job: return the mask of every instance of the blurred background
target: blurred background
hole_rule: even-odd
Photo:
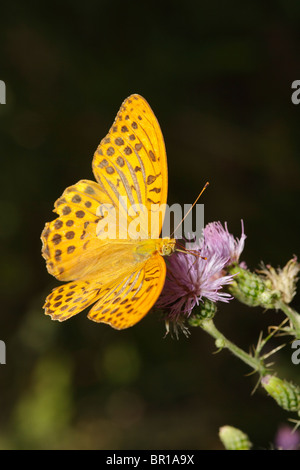
[[[122,101],[132,93],[139,93],[147,99],[159,120],[165,139],[169,170],[169,203],[192,203],[207,180],[211,183],[199,202],[205,203],[205,222],[227,221],[230,232],[239,237],[243,218],[247,239],[242,258],[252,270],[262,261],[281,267],[299,250],[300,107],[291,103],[292,81],[299,79],[300,3],[296,0],[225,2],[180,2],[176,0],[156,3],[103,1],[19,2],[1,2],[0,53],[0,79],[6,83],[6,105],[0,105],[0,144],[1,166],[0,234],[1,238],[0,286],[1,292],[0,337],[6,343],[7,363],[0,366],[0,449],[219,449],[218,428],[226,424],[238,427],[248,434],[256,448],[270,448],[279,425],[291,417],[261,390],[252,395],[258,376],[246,376],[251,371],[226,351],[216,354],[213,340],[199,329],[192,329],[190,338],[173,339],[165,334],[165,324],[154,314],[149,314],[136,327],[120,332],[87,320],[85,311],[62,325],[45,317],[42,308],[45,297],[59,283],[48,274],[41,253],[40,234],[46,222],[54,218],[53,203],[67,187],[81,179],[93,179],[91,165],[93,152],[110,127]],[[230,339],[246,350],[257,341],[260,331],[283,320],[283,314],[248,308],[235,301],[219,307],[215,323]],[[291,349],[289,345],[274,357],[280,376],[300,383],[299,367],[291,364]],[[295,309],[300,309],[299,294],[292,303]]]

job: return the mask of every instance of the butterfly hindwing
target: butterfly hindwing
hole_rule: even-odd
[[[54,289],[47,297],[44,306],[45,310],[45,314],[50,315],[53,320],[63,321],[66,320],[80,312],[96,301],[98,298],[100,287],[97,282],[81,281],[73,281],[75,282],[70,282]]]
[[[132,326],[143,318],[155,303],[163,287],[166,273],[166,267],[165,262],[161,256],[157,254],[153,256],[138,269],[134,271],[124,279],[119,279],[109,285],[103,287],[99,293],[100,297],[97,303],[93,306],[88,315],[88,318],[96,322],[101,322],[106,323],[117,329],[124,329]]]

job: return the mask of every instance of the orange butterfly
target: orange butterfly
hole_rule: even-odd
[[[162,256],[171,254],[175,249],[175,240],[169,238],[159,239],[163,221],[163,216],[148,229],[148,224],[141,223],[140,231],[142,236],[138,239],[132,239],[129,235],[121,239],[104,239],[98,235],[98,224],[101,219],[99,208],[101,204],[111,204],[117,215],[122,215],[128,223],[134,221],[137,216],[135,212],[126,211],[119,203],[120,198],[126,198],[132,204],[143,205],[151,215],[153,204],[165,205],[167,198],[167,162],[163,136],[156,117],[144,98],[135,93],[124,101],[108,134],[101,142],[94,155],[92,166],[94,175],[97,181],[82,180],[65,190],[62,196],[55,203],[55,212],[60,216],[46,225],[41,236],[43,244],[42,254],[46,260],[48,272],[61,281],[73,281],[54,289],[44,302],[45,313],[50,315],[53,320],[63,321],[73,316],[92,304],[95,304],[87,315],[91,320],[106,323],[117,329],[123,329],[134,325],[149,311],[156,301],[163,287],[166,274],[166,266]]]

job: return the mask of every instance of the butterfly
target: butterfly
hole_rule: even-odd
[[[104,216],[99,208],[108,205],[114,209],[117,216],[122,215],[122,220],[128,223],[134,223],[138,216],[138,211],[130,211],[119,202],[127,199],[132,206],[139,205],[146,208],[148,215],[153,213],[153,207],[165,205],[167,200],[167,162],[164,140],[158,121],[146,100],[138,94],[133,94],[123,102],[113,124],[108,133],[101,141],[93,157],[92,168],[96,181],[82,180],[67,188],[56,202],[54,210],[58,215],[56,219],[46,224],[41,236],[43,246],[42,254],[46,261],[48,272],[59,280],[68,282],[54,289],[46,299],[44,306],[45,314],[50,315],[53,320],[65,321],[93,304],[87,316],[91,320],[108,324],[117,329],[124,329],[133,326],[145,316],[156,302],[164,285],[166,274],[166,266],[163,256],[172,254],[175,250],[175,238],[159,238],[163,223],[164,213],[153,222],[150,229],[144,216],[141,220],[139,229],[141,236],[133,238],[128,234],[122,238],[103,237],[99,235],[99,224]],[[118,221],[113,229],[120,229]]]

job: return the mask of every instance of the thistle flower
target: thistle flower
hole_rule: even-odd
[[[286,265],[283,269],[278,268],[276,271],[272,266],[262,264],[262,269],[257,270],[257,274],[245,269],[241,266],[233,265],[228,267],[228,273],[233,274],[237,274],[229,289],[230,293],[236,298],[243,303],[250,306],[261,306],[266,309],[275,308],[279,308],[279,302],[282,301],[286,304],[290,303],[296,292],[296,288],[297,276],[300,270],[300,266],[295,255]]]
[[[276,449],[281,450],[299,450],[300,448],[300,432],[287,425],[281,425],[278,430],[275,437],[275,442],[274,442]]]
[[[244,248],[244,244],[246,237],[244,233],[244,228],[243,221],[241,221],[242,231],[240,239],[236,238],[231,234],[229,232],[225,221],[225,229],[220,222],[214,222],[207,224],[203,231],[203,244],[201,253],[208,258],[215,254],[217,254],[220,258],[227,259],[226,266],[237,263]],[[246,267],[244,263],[243,267]]]
[[[232,282],[233,276],[219,276],[226,264],[227,259],[221,258],[218,254],[214,254],[206,260],[195,254],[189,253],[176,252],[169,258],[165,285],[161,295],[156,305],[165,310],[167,319],[178,321],[180,316],[189,317],[194,307],[198,305],[206,299],[215,302],[219,301],[228,302],[231,298],[230,294],[221,292],[222,287]]]
[[[190,252],[183,253],[176,251],[169,259],[167,265],[167,273],[165,285],[160,297],[155,305],[164,311],[167,329],[168,332],[171,324],[174,328],[176,336],[179,326],[186,335],[185,319],[190,318],[194,308],[198,306],[195,320],[197,324],[205,318],[212,318],[216,310],[215,303],[219,301],[227,302],[233,298],[229,293],[221,291],[223,287],[232,283],[235,274],[227,273],[227,267],[233,263],[237,263],[244,247],[245,234],[242,222],[242,234],[240,239],[235,239],[228,231],[226,222],[224,228],[220,222],[214,222],[207,225],[203,231],[203,237],[199,240],[197,248]]]
[[[262,269],[258,271],[269,285],[271,290],[278,291],[281,293],[282,300],[287,304],[291,302],[296,293],[296,284],[299,278],[297,276],[300,270],[300,264],[297,260],[295,255],[291,260],[290,259],[283,269],[279,268],[278,267],[277,272],[272,266],[268,265],[262,265]]]

